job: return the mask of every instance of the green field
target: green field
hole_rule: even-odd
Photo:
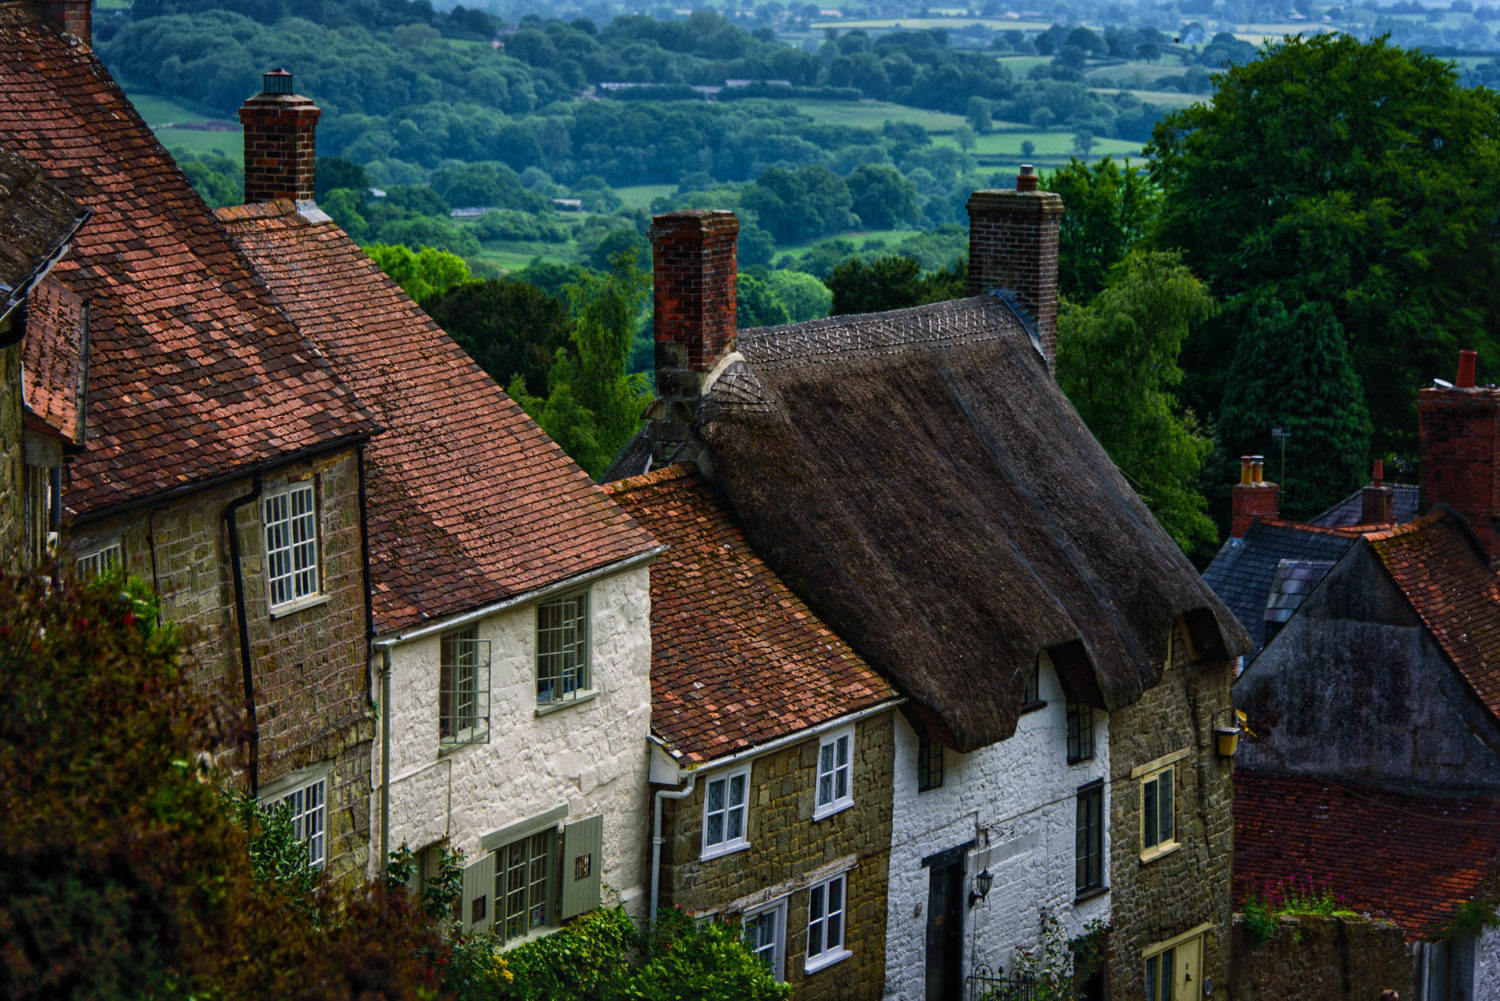
[[[236,121],[231,128],[220,131],[211,131],[176,127],[180,123],[208,121],[208,116],[173,101],[150,95],[131,95],[132,103],[163,145],[174,154],[203,155],[218,152],[243,165],[243,132]]]
[[[654,185],[642,185],[612,188],[615,194],[620,197],[626,208],[650,208],[651,203],[654,199],[671,195],[676,192],[678,186],[671,184],[656,184]]]
[[[1000,54],[996,58],[1003,65],[1017,78],[1024,78],[1031,69],[1037,66],[1050,65],[1053,57],[1029,55],[1014,55]]]
[[[883,242],[886,248],[893,250],[898,243],[922,231],[906,229],[894,230],[861,230],[837,234],[798,244],[778,244],[774,256],[779,259],[783,254],[800,255],[822,244],[834,239],[848,240],[860,249],[867,240],[878,240]]]
[[[886,121],[918,124],[933,132],[951,131],[964,123],[964,116],[926,110],[885,102],[863,100],[859,101],[797,101],[796,107],[820,123],[876,129],[881,129]]]
[[[812,23],[814,30],[835,29],[852,30],[856,29],[881,31],[885,30],[946,28],[955,29],[979,25],[998,31],[1017,30],[1037,32],[1044,31],[1051,25],[1048,21],[1014,20],[1003,18],[963,17],[948,18],[942,17],[911,17],[905,18],[831,20]]]

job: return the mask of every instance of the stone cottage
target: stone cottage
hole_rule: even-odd
[[[388,849],[404,844],[416,852],[422,873],[431,873],[443,842],[465,852],[463,916],[466,926],[518,943],[606,901],[623,903],[637,917],[644,912],[649,698],[648,564],[662,549],[599,491],[580,468],[312,202],[316,106],[293,91],[290,73],[267,73],[264,90],[244,104],[248,205],[218,213],[236,244],[342,383],[367,402],[384,431],[364,452],[372,646],[369,683],[383,712],[369,759],[374,791],[368,822],[375,837],[371,874]]]
[[[653,813],[651,883],[660,905],[679,907],[695,917],[739,921],[751,949],[802,998],[880,998],[885,978],[887,873],[891,841],[893,744],[899,698],[891,687],[801,601],[752,550],[726,501],[686,463],[610,483],[605,489],[636,521],[671,548],[653,567],[651,586],[652,659],[651,684]]]
[[[691,460],[726,496],[753,550],[906,699],[896,724],[884,994],[902,998],[955,996],[980,965],[1009,970],[1040,942],[1044,911],[1065,940],[1112,921],[1111,997],[1188,996],[1186,982],[1224,984],[1231,829],[1229,765],[1212,757],[1211,716],[1227,706],[1232,661],[1245,637],[1120,476],[1051,379],[1056,309],[1056,238],[1062,204],[1025,167],[1015,192],[978,192],[971,200],[971,298],[892,312],[737,332],[735,324],[735,221],[729,213],[687,212],[658,217],[654,225],[658,400],[651,410],[651,464]]]

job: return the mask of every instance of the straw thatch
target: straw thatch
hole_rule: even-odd
[[[1129,704],[1159,679],[1169,629],[1184,614],[1198,647],[1216,657],[1232,656],[1249,642],[1239,626],[1153,519],[1051,380],[1027,330],[998,298],[979,297],[881,314],[846,317],[740,332],[737,359],[712,384],[704,401],[700,431],[712,451],[714,468],[757,550],[866,660],[889,676],[914,701],[917,719],[935,737],[964,752],[1013,734],[1026,678],[1039,651],[1047,650],[1072,698],[1107,709]]]

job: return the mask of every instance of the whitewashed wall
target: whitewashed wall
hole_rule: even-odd
[[[1500,999],[1500,929],[1490,927],[1480,934],[1476,943],[1473,990],[1472,997],[1478,1001]]]
[[[435,634],[397,645],[393,650],[392,677],[390,843],[393,849],[404,841],[415,850],[445,836],[474,859],[483,835],[567,803],[570,820],[604,814],[604,900],[613,902],[612,889],[632,912],[645,913],[650,648],[648,568],[640,566],[594,582],[590,589],[590,683],[600,694],[590,701],[539,716],[535,712],[535,603],[511,609],[478,622],[478,639],[491,641],[490,742],[439,753],[439,636]],[[376,737],[373,767],[372,863],[378,864],[380,740]],[[374,691],[380,692],[378,657]]]
[[[1048,705],[1022,716],[1015,734],[1008,740],[964,756],[947,749],[942,787],[917,793],[917,735],[903,717],[897,716],[892,850],[890,858],[886,982],[886,998],[915,1001],[925,998],[925,939],[929,873],[921,859],[972,841],[976,846],[966,862],[970,878],[986,867],[995,878],[989,898],[964,911],[964,976],[980,963],[1014,969],[1016,947],[1037,945],[1042,907],[1059,918],[1064,939],[1080,935],[1091,920],[1109,921],[1109,894],[1095,897],[1074,908],[1076,788],[1109,774],[1107,713],[1094,711],[1095,758],[1070,767],[1066,749],[1066,702],[1053,668],[1044,656],[1040,677],[1040,696]],[[1109,788],[1104,788],[1104,883],[1109,886]],[[969,878],[963,893],[974,887]]]

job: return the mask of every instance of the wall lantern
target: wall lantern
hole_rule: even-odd
[[[986,899],[992,887],[994,877],[986,867],[980,873],[975,876],[975,889],[969,892],[969,907],[973,907],[979,902]]]
[[[1254,733],[1245,725],[1247,718],[1244,712],[1232,707],[1227,707],[1214,714],[1214,733],[1216,749],[1219,756],[1225,758],[1234,758],[1241,733],[1247,733],[1253,737]],[[1224,716],[1224,722],[1220,725],[1218,718]]]

